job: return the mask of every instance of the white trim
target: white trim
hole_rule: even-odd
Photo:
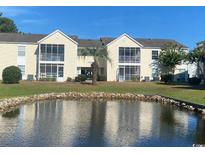
[[[142,47],[144,46],[137,41],[128,35],[128,34],[125,33],[121,35],[106,45],[107,46],[109,46],[113,43],[125,36],[137,44],[141,47]]]
[[[63,35],[65,37],[70,40],[74,43],[78,45],[78,43],[68,36],[61,31],[57,29],[58,30],[56,30],[50,34],[38,41],[37,43],[40,43],[48,38],[53,35],[57,33],[59,33]]]
[[[141,66],[141,63],[116,63],[119,65],[126,65],[137,66]]]
[[[43,63],[54,64],[64,64],[64,62],[60,61],[39,61],[39,63]]]
[[[22,47],[26,47],[28,45],[24,44],[17,44],[17,47],[22,46]]]
[[[141,49],[147,49],[158,50],[162,48],[160,47],[144,47]]]
[[[142,47],[142,49],[154,49],[152,50],[156,49],[159,50],[157,49],[161,49],[161,47]],[[183,50],[189,50],[189,48],[186,48],[182,47]]]

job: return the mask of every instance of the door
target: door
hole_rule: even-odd
[[[57,77],[57,81],[62,82],[64,81],[64,66],[62,65],[58,65],[58,70],[56,71],[58,71],[57,75],[58,73]]]
[[[119,69],[119,81],[124,81],[125,79],[124,73],[124,69],[125,68],[121,67]]]

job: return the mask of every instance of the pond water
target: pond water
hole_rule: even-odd
[[[2,115],[0,115],[0,146],[70,146],[87,146],[91,147],[112,146],[155,146],[159,147],[164,146],[191,146],[194,144],[205,144],[205,120],[200,116],[190,112],[185,111],[181,111],[169,105],[163,105],[158,103],[119,101],[107,101],[95,102],[59,100],[53,100],[55,101],[39,102],[34,104],[24,105],[13,111]]]

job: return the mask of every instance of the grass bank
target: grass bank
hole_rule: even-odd
[[[73,83],[67,83],[45,82],[37,82],[23,81],[19,84],[4,84],[0,83],[0,99],[5,98],[20,96],[25,96],[37,94],[47,93],[56,92],[54,93],[67,92],[103,92],[126,93],[152,94],[158,94],[175,98],[199,104],[201,104],[205,105],[205,87],[193,87],[186,85],[167,85],[159,83],[153,83],[131,82],[100,82],[95,86],[85,84]]]

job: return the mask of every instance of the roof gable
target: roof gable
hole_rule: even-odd
[[[137,41],[128,35],[124,33],[124,34],[121,35],[107,44],[107,46],[109,46],[113,43],[119,40],[123,37],[126,37],[141,47],[142,47],[144,46]]]
[[[40,43],[52,36],[56,34],[57,33],[59,33],[74,43],[78,45],[78,42],[77,42],[73,39],[65,34],[61,31],[59,30],[55,30],[55,31],[45,37],[38,41],[38,43]]]

